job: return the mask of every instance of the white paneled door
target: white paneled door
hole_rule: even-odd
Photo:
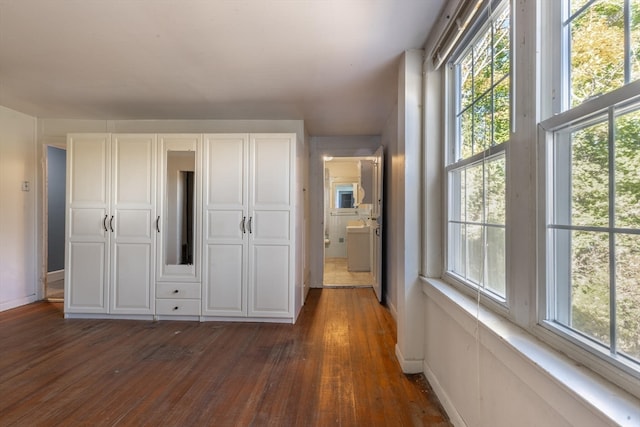
[[[287,134],[250,135],[250,148],[249,241],[250,245],[249,260],[250,275],[248,300],[250,317],[270,317],[291,316],[293,311],[293,294],[291,290],[294,278],[293,259],[294,228],[293,223],[293,196],[294,158],[295,140],[293,135]]]
[[[67,204],[66,227],[67,239],[65,261],[65,313],[108,313],[108,261],[110,234],[108,230],[109,213],[110,151],[110,134],[92,134],[69,136],[67,143],[67,163],[69,171],[67,175]]]
[[[203,315],[263,318],[291,317],[293,312],[293,222],[293,183],[295,136],[291,134],[220,134],[205,136],[205,173],[207,177],[204,190],[205,230],[205,259],[203,297]]]
[[[65,313],[101,313],[149,315],[154,314],[154,269],[155,235],[152,228],[155,215],[156,139],[154,135],[73,134],[69,136],[67,144],[68,168],[67,195],[67,249]]]
[[[203,315],[243,317],[247,315],[246,295],[247,291],[247,283],[248,241],[247,237],[249,221],[247,210],[248,198],[248,134],[219,134],[205,136],[204,145],[205,170],[204,195],[204,232],[205,240],[204,247],[205,267],[203,273]]]
[[[144,134],[112,135],[112,156],[111,215],[109,221],[109,230],[111,234],[110,278],[111,286],[111,313],[154,314],[155,258],[156,187],[156,136]]]

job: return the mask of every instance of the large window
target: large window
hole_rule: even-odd
[[[546,132],[546,193],[542,203],[546,204],[544,260],[546,267],[542,322],[556,333],[593,354],[637,376],[640,369],[640,86],[631,82],[640,78],[640,1],[631,0],[576,1],[564,0],[558,11],[562,16],[559,44],[561,53],[554,66],[561,103],[555,106],[557,115],[541,123]]]
[[[511,50],[510,9],[507,1],[498,8],[486,11],[480,16],[484,22],[479,24],[462,51],[453,57],[451,64],[452,76],[450,90],[454,101],[451,115],[452,137],[448,142],[446,171],[448,179],[447,275],[465,284],[478,289],[500,301],[505,301],[506,293],[505,264],[505,232],[506,144],[510,137],[511,125]]]

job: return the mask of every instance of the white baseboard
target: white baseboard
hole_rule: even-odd
[[[405,359],[402,353],[397,344],[396,344],[395,348],[395,352],[403,373],[410,374],[419,373],[423,373],[423,360],[409,360]]]
[[[440,384],[437,378],[433,373],[425,362],[423,366],[423,371],[426,378],[444,409],[451,423],[456,427],[467,427],[467,424],[466,424],[442,386]]]
[[[64,269],[60,270],[54,271],[47,273],[47,282],[51,282],[55,281],[64,280]]]
[[[6,302],[0,303],[0,312],[3,311],[18,307],[24,305],[32,303],[38,300],[38,299],[35,295],[31,295],[31,296],[26,297]]]

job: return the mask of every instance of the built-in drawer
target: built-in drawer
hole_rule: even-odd
[[[196,299],[200,298],[200,283],[158,283],[156,287],[156,298],[164,299],[168,298],[175,299]]]
[[[156,299],[156,314],[159,315],[200,315],[200,299]]]

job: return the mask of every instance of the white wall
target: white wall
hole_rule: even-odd
[[[535,427],[639,425],[640,413],[638,402],[590,371],[551,349],[514,324],[478,305],[477,301],[454,290],[443,282],[431,279],[424,284],[425,340],[424,372],[455,426]]]
[[[392,159],[393,168],[392,183],[395,200],[392,206],[390,222],[391,226],[387,228],[387,234],[395,233],[394,246],[389,249],[397,254],[387,275],[387,282],[391,281],[396,290],[397,304],[397,337],[396,354],[404,372],[411,373],[421,372],[423,359],[423,319],[424,309],[422,303],[421,286],[419,277],[421,261],[421,240],[422,222],[421,218],[422,182],[421,178],[422,156],[422,66],[424,54],[423,50],[408,50],[401,58],[398,76],[398,105],[397,150]]]
[[[298,193],[295,206],[296,212],[305,212],[302,221],[296,223],[296,259],[296,265],[304,267],[297,270],[299,275],[296,279],[296,283],[302,284],[302,289],[296,293],[295,309],[296,317],[300,312],[300,310],[307,296],[311,285],[310,268],[310,220],[309,215],[310,211],[309,172],[309,156],[310,150],[308,142],[310,138],[304,129],[304,139],[297,139],[296,156],[296,176]]]
[[[367,220],[370,216],[371,210],[370,205],[361,205],[350,212],[330,207],[335,205],[335,190],[325,188],[325,194],[329,193],[325,206],[325,237],[328,236],[329,244],[325,243],[325,258],[346,258],[347,254],[346,227],[350,221],[362,219]],[[330,185],[335,182],[338,183],[361,183],[359,160],[357,158],[347,160],[337,159],[325,163],[325,179],[325,185]],[[354,193],[354,198],[358,196]]]
[[[36,260],[36,214],[39,204],[37,197],[39,182],[37,178],[36,135],[36,118],[0,106],[0,284],[0,311],[35,301],[38,297],[38,278]],[[23,181],[28,181],[30,188],[27,192],[21,190]]]

